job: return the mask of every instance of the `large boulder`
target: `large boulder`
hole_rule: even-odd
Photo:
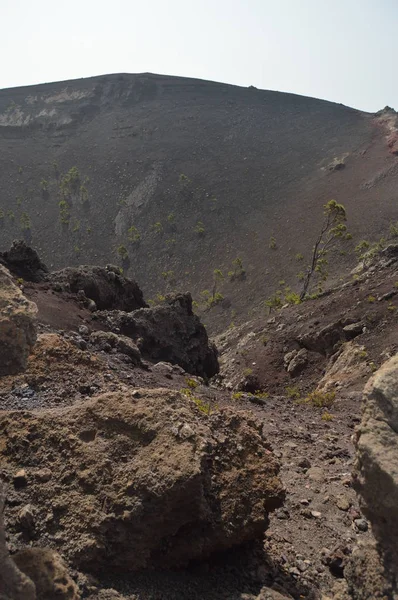
[[[138,310],[132,313],[120,312],[105,312],[98,316],[112,330],[132,338],[137,344],[143,356],[151,360],[168,362],[178,364],[189,373],[205,377],[210,377],[216,374],[219,369],[216,346],[209,341],[206,330],[198,317],[192,311],[192,296],[188,293],[168,297],[163,303],[155,307]]]
[[[0,376],[17,373],[25,368],[27,359],[30,351],[36,339],[36,323],[35,319],[37,311],[36,305],[25,298],[19,288],[14,282],[10,274],[4,266],[0,265]]]
[[[28,281],[38,282],[44,280],[48,271],[46,265],[41,261],[37,252],[29,246],[22,240],[16,240],[13,243],[9,251],[0,254],[0,262],[4,265],[16,276]]]
[[[13,500],[8,512],[10,533],[13,537],[21,530],[20,503],[30,504],[35,512],[34,544],[52,544],[78,568],[95,572],[132,571],[147,568],[177,567],[261,536],[268,526],[268,513],[283,504],[284,491],[278,476],[279,466],[261,432],[261,424],[250,416],[229,409],[211,414],[206,406],[177,392],[146,390],[108,393],[67,408],[36,412],[0,412],[0,429],[3,433],[0,454],[3,472],[15,485]]]
[[[83,291],[87,299],[94,301],[98,310],[116,310],[131,311],[147,306],[143,299],[143,295],[138,285],[135,281],[125,278],[120,272],[118,268],[110,265],[106,267],[90,266],[68,267],[50,274],[47,279],[52,284],[55,289],[57,289],[77,294]]]
[[[364,409],[361,424],[357,432],[357,475],[353,482],[364,503],[363,510],[371,522],[373,531],[381,549],[383,561],[394,589],[398,590],[398,354],[383,365],[369,381],[364,392]]]

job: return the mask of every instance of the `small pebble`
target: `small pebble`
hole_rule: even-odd
[[[364,532],[368,531],[368,524],[366,520],[362,518],[361,518],[353,520],[356,527],[360,532]]]

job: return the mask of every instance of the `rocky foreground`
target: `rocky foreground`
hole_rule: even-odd
[[[362,348],[360,337],[370,335],[382,345],[381,336],[345,314],[347,322],[319,323],[318,333],[294,332],[308,310],[316,314],[316,301],[266,317],[259,337],[256,325],[239,335],[233,330],[220,342],[220,356],[193,310],[190,295],[181,294],[149,309],[137,285],[121,276],[116,268],[79,267],[50,274],[32,249],[17,243],[0,257],[0,403],[0,469],[5,526],[0,522],[0,599],[41,599],[142,600],[184,598],[259,600],[306,599],[364,600],[397,598],[398,496],[398,363],[394,356],[369,379],[363,396],[361,389],[375,367]],[[379,286],[392,285],[398,264],[395,259],[378,270]],[[334,312],[344,303],[344,286],[327,299]],[[393,329],[394,309],[373,323]],[[270,365],[276,370],[280,360],[282,370],[275,381]],[[365,275],[358,286],[376,285]],[[257,342],[269,353],[261,361]],[[318,395],[304,395],[316,382]],[[252,369],[241,370],[249,356]],[[382,299],[376,309],[384,312]],[[303,310],[301,320],[293,311]]]

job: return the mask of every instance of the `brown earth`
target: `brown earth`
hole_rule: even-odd
[[[100,322],[95,315],[80,306],[72,293],[50,291],[42,284],[27,283],[24,290],[30,299],[38,299],[40,335],[24,374],[0,379],[0,396],[3,408],[2,416],[9,438],[6,463],[2,460],[2,475],[9,480],[20,467],[27,472],[28,486],[9,491],[6,512],[10,547],[13,552],[23,547],[30,535],[34,544],[46,542],[58,549],[81,569],[84,562],[76,561],[77,536],[69,528],[74,523],[66,519],[61,529],[57,520],[46,519],[44,507],[46,502],[54,508],[73,473],[67,447],[60,449],[65,465],[51,470],[53,480],[37,484],[32,471],[48,470],[49,460],[40,457],[42,452],[58,452],[52,442],[39,443],[54,431],[54,443],[59,439],[58,428],[68,423],[69,436],[93,428],[79,426],[79,417],[90,407],[114,397],[120,411],[126,397],[140,388],[142,407],[154,401],[153,388],[164,388],[160,396],[177,398],[182,412],[191,405],[203,427],[219,419],[225,409],[249,412],[282,465],[281,476],[286,489],[286,503],[273,514],[263,542],[214,555],[177,572],[156,570],[150,574],[113,576],[110,568],[94,576],[72,569],[84,597],[136,599],[173,598],[239,599],[276,598],[279,592],[286,598],[339,598],[335,584],[347,583],[356,588],[362,558],[352,564],[350,556],[358,556],[358,545],[373,541],[370,523],[363,516],[351,480],[355,455],[352,436],[360,420],[363,384],[377,367],[397,350],[396,296],[397,260],[380,256],[374,266],[322,297],[289,307],[230,330],[219,338],[221,372],[209,386],[201,378],[190,376],[179,366],[145,360],[138,366],[115,349],[102,350],[90,341],[90,332],[99,330]],[[40,515],[36,533],[21,531],[17,516],[23,507],[36,503]],[[306,364],[293,376],[286,371],[284,356],[303,347],[307,347]],[[305,397],[318,386],[322,393],[334,391],[335,397],[320,396],[322,407],[311,404]],[[242,382],[253,377],[259,390],[253,393],[239,392]],[[17,430],[32,429],[33,437],[24,443]],[[84,483],[91,486],[88,476],[76,480],[76,490]],[[85,513],[78,519],[83,532],[89,514]],[[77,513],[81,504],[70,499],[71,511]],[[59,310],[47,310],[47,297]],[[50,524],[53,529],[50,538],[42,537]],[[88,445],[77,436],[79,449]],[[78,333],[81,323],[89,330]],[[79,347],[81,340],[87,343],[84,351]],[[40,498],[46,488],[49,499]]]

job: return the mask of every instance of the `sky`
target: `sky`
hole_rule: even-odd
[[[388,105],[398,110],[397,41],[398,35],[398,0],[89,0],[70,0],[61,3],[51,0],[0,0],[2,31],[0,38],[0,88],[34,84],[113,73],[135,73],[148,72],[192,77],[234,84],[295,93],[334,101],[367,111],[374,112]]]

